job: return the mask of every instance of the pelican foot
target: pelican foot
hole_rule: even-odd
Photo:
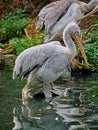
[[[75,70],[81,70],[85,69],[89,70],[90,68],[90,66],[86,66],[81,63],[76,59],[74,59],[76,58],[72,59],[71,64],[72,69]]]
[[[22,92],[22,97],[23,101],[25,98],[26,100],[29,99],[33,99],[33,95],[30,91],[30,90],[23,89]]]
[[[62,96],[62,92],[58,89],[53,89],[55,90],[51,90],[49,91],[53,94],[51,95],[55,97],[56,96]]]

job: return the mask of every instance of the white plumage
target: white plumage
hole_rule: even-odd
[[[39,20],[38,21],[36,28],[41,28],[45,27],[45,41],[46,43],[51,41],[54,40],[62,40],[62,34],[63,30],[67,25],[67,24],[73,20],[78,21],[81,19],[85,18],[90,15],[97,11],[98,10],[98,6],[97,9],[96,7],[98,4],[98,0],[92,0],[88,3],[86,3],[76,0],[58,0],[60,1],[53,2],[49,4],[42,8],[38,15]],[[85,14],[89,12],[91,11],[92,12],[86,15]],[[96,9],[94,9],[95,7]]]
[[[52,82],[58,79],[63,73],[69,76],[69,75],[71,71],[70,64],[71,64],[71,60],[76,54],[76,48],[70,35],[73,34],[80,35],[80,30],[77,24],[73,21],[74,22],[69,23],[67,27],[64,31],[63,36],[66,47],[65,46],[61,46],[60,42],[56,41],[51,42],[47,44],[44,44],[29,48],[23,51],[17,58],[15,62],[15,64],[13,72],[13,79],[14,79],[18,76],[22,77],[29,73],[30,73],[27,83],[23,90],[23,95],[28,98],[28,94],[31,88],[32,89],[34,87],[40,86],[47,83]]]
[[[14,79],[18,76],[22,77],[23,76],[27,73],[34,69],[34,68],[39,67],[43,64],[44,61],[48,59],[51,55],[52,54],[56,51],[54,51],[55,47],[54,45],[53,47],[53,43],[55,45],[59,45],[61,44],[57,41],[53,41],[55,42],[51,42],[47,45],[45,44],[34,47],[29,48],[23,51],[17,58],[15,62],[15,65],[13,73],[13,79]]]

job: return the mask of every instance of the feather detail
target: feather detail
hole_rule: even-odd
[[[53,41],[55,42],[51,42],[47,44],[43,44],[38,46],[32,47],[25,50],[21,53],[20,54],[17,58],[15,62],[15,65],[13,71],[13,79],[14,79],[18,76],[22,77],[26,77],[24,76],[26,75],[36,68],[40,67],[44,62],[47,58],[49,58],[54,52],[56,44],[58,47],[58,45],[61,46],[61,44],[57,41]]]
[[[53,2],[47,5],[43,8],[42,9],[39,14],[38,16],[39,18],[36,28],[39,29],[37,28],[42,28],[45,24],[46,33],[48,33],[53,26],[62,15],[64,13],[65,13],[68,8],[72,2],[74,0],[62,0],[54,2]]]

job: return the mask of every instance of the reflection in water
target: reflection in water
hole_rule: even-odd
[[[2,73],[0,79],[0,109],[0,130],[98,130],[98,74],[94,75],[93,76],[72,78],[72,80],[67,82],[59,80],[55,83],[56,90],[61,94],[58,96],[53,97],[51,93],[47,95],[48,91],[45,91],[45,96],[48,96],[46,97],[42,96],[42,93],[39,97],[39,99],[36,98],[31,100],[25,101],[21,101],[21,91],[25,83],[24,84],[17,80],[13,81],[11,78],[12,73],[7,71]]]
[[[15,128],[14,126],[13,130],[19,129],[19,127],[17,126],[20,122],[20,129],[24,128],[22,129],[27,130],[27,129],[31,130],[29,129],[40,130],[64,130],[68,128],[64,122],[63,121],[62,122],[63,118],[59,116],[56,112],[56,111],[51,104],[51,101],[50,103],[45,101],[46,100],[35,101],[37,100],[31,100],[33,101],[28,101],[24,102],[24,106],[23,104],[22,107],[20,111],[20,117],[17,113],[17,107],[16,110],[15,109],[16,113],[17,114],[13,114],[17,116],[13,116],[14,124],[15,122]]]
[[[17,127],[24,130],[30,129],[29,130],[33,129],[36,130],[84,130],[95,129],[98,128],[97,123],[98,125],[98,117],[94,116],[92,118],[93,113],[94,113],[98,112],[97,108],[98,108],[97,104],[94,108],[92,106],[95,104],[88,104],[90,103],[84,100],[85,96],[86,92],[85,94],[86,89],[80,89],[80,90],[75,88],[71,93],[72,94],[68,97],[65,97],[57,96],[53,98],[50,98],[50,100],[40,99],[38,100],[34,99],[26,101],[24,100],[21,108],[17,113],[17,108],[15,108],[16,115],[16,117],[14,113],[13,119],[15,124],[15,126],[12,130],[16,130]],[[82,93],[82,97],[81,99],[79,98],[81,93]],[[94,122],[96,119],[96,128],[95,128],[95,124]],[[90,110],[90,114],[88,117],[89,111]],[[91,110],[92,111],[94,112],[91,113]],[[88,107],[89,105],[89,109]]]

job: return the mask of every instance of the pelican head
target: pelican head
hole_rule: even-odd
[[[63,39],[64,43],[66,46],[68,48],[72,51],[70,52],[74,52],[72,53],[73,57],[74,57],[76,53],[76,48],[71,38],[73,38],[76,44],[77,42],[78,45],[80,50],[85,62],[88,67],[89,65],[89,64],[87,60],[86,56],[83,46],[82,42],[83,43],[81,36],[81,32],[79,27],[77,23],[74,21],[73,21],[69,23],[66,27],[63,32]]]
[[[63,35],[68,33],[72,35],[73,34],[81,35],[79,34],[81,34],[80,29],[76,22],[77,21],[72,21],[64,28]]]

